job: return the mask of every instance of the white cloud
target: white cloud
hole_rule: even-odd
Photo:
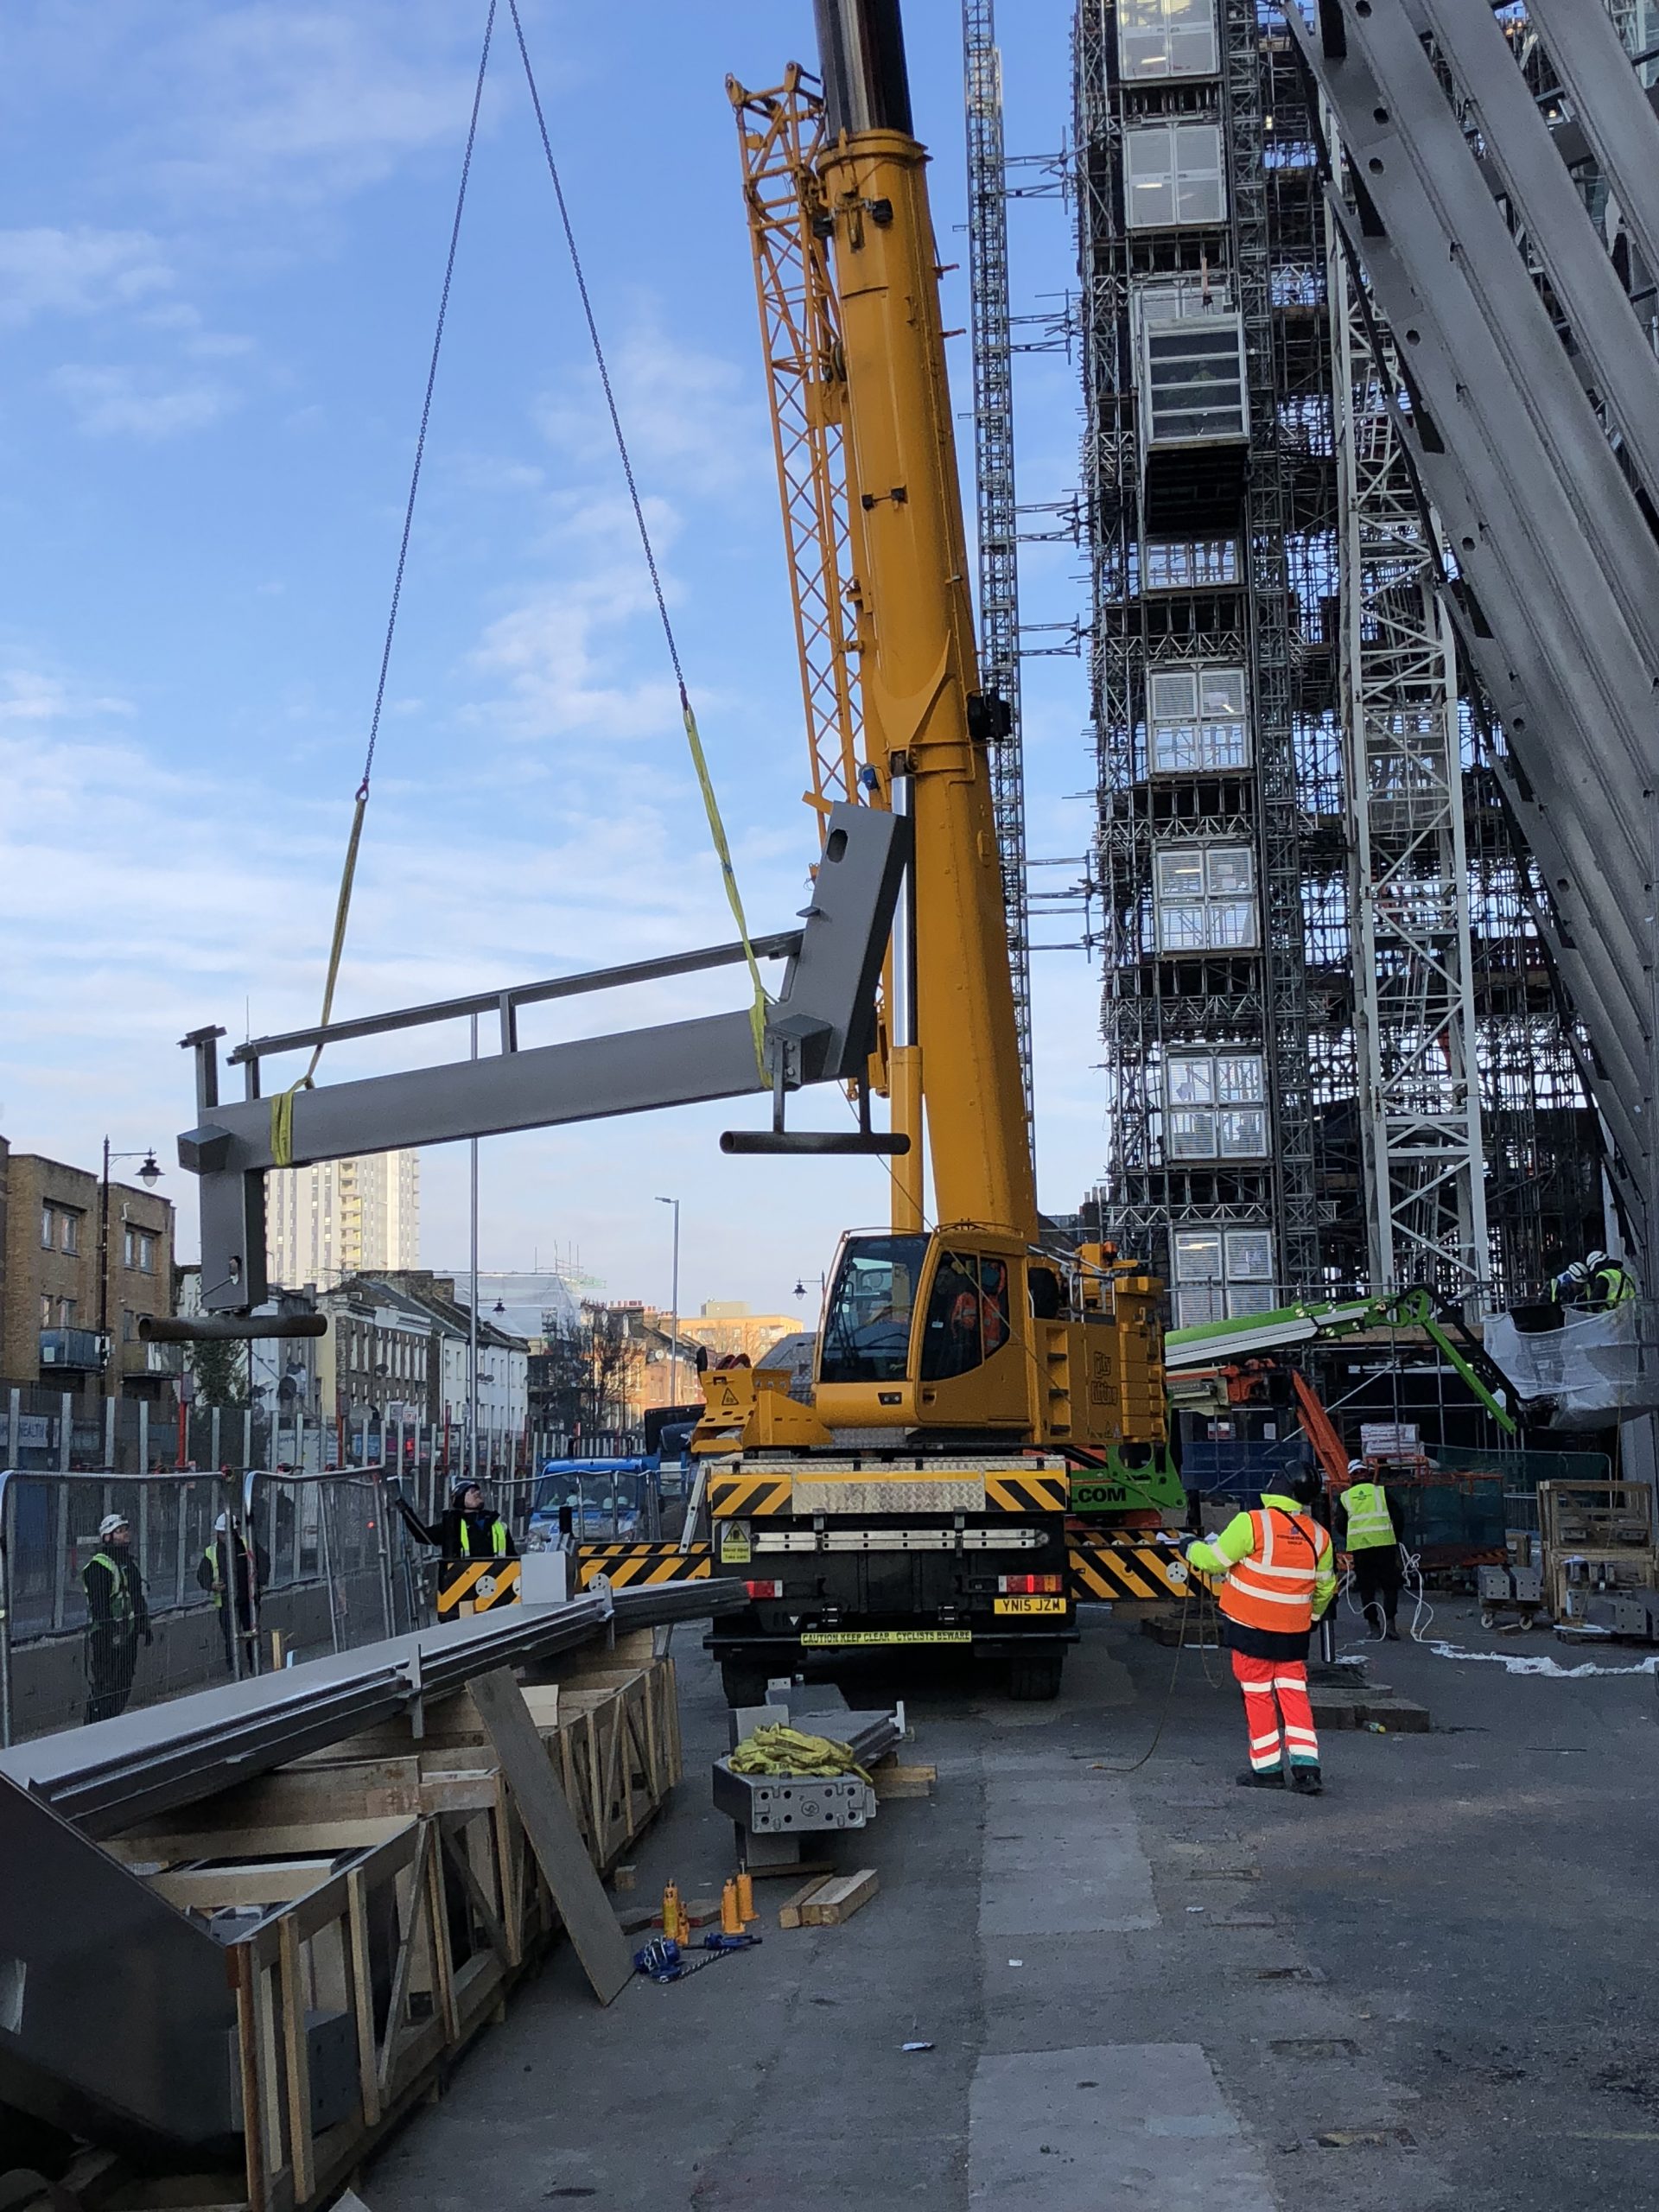
[[[56,370],[51,380],[74,409],[78,428],[89,435],[126,435],[151,442],[204,428],[220,419],[238,404],[237,395],[224,385],[199,376],[180,379],[170,371],[129,366],[97,366],[71,364]]]
[[[677,701],[658,646],[646,665],[663,672],[618,680],[613,671],[621,652],[611,633],[652,607],[648,581],[638,563],[634,572],[619,568],[580,580],[546,586],[488,626],[473,658],[479,669],[505,681],[505,696],[470,709],[474,721],[488,721],[519,741],[556,741],[580,737],[629,740],[676,730],[679,723]]]
[[[18,327],[46,314],[90,315],[144,301],[171,287],[175,278],[156,239],[147,232],[40,226],[0,231],[0,324]]]
[[[745,394],[747,376],[730,358],[697,347],[683,334],[665,332],[652,308],[641,308],[623,338],[610,352],[609,365],[625,437],[646,482],[670,480],[687,491],[721,499],[751,499],[753,481],[747,464],[770,449],[762,410]],[[550,442],[573,459],[616,467],[613,435],[595,371],[543,399],[537,411],[540,426]],[[741,341],[752,340],[746,327]]]
[[[436,143],[461,144],[476,66],[458,37],[454,10],[416,0],[354,0],[352,8],[308,7],[272,0],[267,4],[184,6],[156,19],[161,40],[151,65],[164,67],[176,86],[167,146],[155,164],[162,183],[189,195],[302,203],[362,188],[387,175],[404,158]],[[497,44],[498,67],[512,59]]]
[[[126,715],[131,712],[130,702],[118,697],[77,692],[61,678],[31,669],[12,668],[0,672],[0,723],[39,725],[71,720],[84,721],[109,715]]]

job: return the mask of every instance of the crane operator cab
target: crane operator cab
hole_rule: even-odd
[[[976,1434],[1006,1443],[1162,1441],[1164,1395],[1154,1306],[1158,1287],[1135,1262],[1117,1262],[1104,1247],[1084,1247],[1063,1259],[1031,1251],[1018,1237],[963,1225],[932,1233],[856,1232],[843,1237],[824,1306],[812,1400],[817,1419],[832,1430],[894,1429],[917,1439],[936,1431],[961,1442]]]

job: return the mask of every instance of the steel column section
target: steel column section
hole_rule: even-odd
[[[1321,20],[1345,33],[1335,54],[1291,10],[1288,25],[1337,113],[1363,194],[1360,223],[1348,226],[1402,351],[1414,398],[1407,433],[1422,477],[1447,524],[1459,573],[1459,617],[1472,658],[1503,716],[1517,770],[1530,788],[1522,817],[1541,855],[1555,848],[1548,888],[1562,919],[1562,971],[1572,991],[1587,976],[1599,988],[1578,1002],[1604,1071],[1626,1064],[1628,1085],[1602,1071],[1593,1086],[1635,1185],[1631,1233],[1645,1249],[1656,1214],[1653,919],[1653,689],[1659,641],[1659,556],[1631,493],[1398,0],[1374,0],[1363,16],[1333,3]],[[1581,250],[1602,251],[1586,226]]]
[[[1326,294],[1333,327],[1335,425],[1342,533],[1344,729],[1351,827],[1356,1000],[1371,1286],[1382,1293],[1426,1280],[1454,1299],[1475,1294],[1489,1275],[1456,686],[1450,626],[1435,592],[1434,554],[1389,405],[1396,378],[1391,360],[1374,361],[1355,300],[1346,254],[1332,233]]]
[[[994,816],[1002,864],[1003,893],[1028,1134],[1033,1131],[1028,902],[1020,687],[1017,518],[1006,179],[1001,54],[996,43],[994,0],[963,0],[963,15],[969,197],[969,253],[975,436],[981,685],[1006,702],[1011,716],[1008,734],[992,746],[989,761]]]

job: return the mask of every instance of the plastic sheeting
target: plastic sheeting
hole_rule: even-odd
[[[1510,1380],[1520,1397],[1529,1404],[1544,1399],[1554,1402],[1549,1424],[1562,1430],[1596,1428],[1659,1408],[1659,1363],[1654,1361],[1650,1332],[1642,1326],[1647,1302],[1635,1299],[1603,1313],[1584,1313],[1561,1307],[1560,1328],[1521,1329],[1511,1314],[1492,1316],[1484,1325],[1485,1351]]]

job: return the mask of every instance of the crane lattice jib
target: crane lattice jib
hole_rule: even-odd
[[[845,377],[836,306],[823,238],[814,225],[821,206],[815,169],[823,131],[823,104],[813,79],[792,63],[780,87],[754,93],[728,79],[739,130],[806,721],[812,788],[804,796],[824,825],[831,804],[869,797],[860,786],[861,715],[849,588],[854,569],[844,447]]]

